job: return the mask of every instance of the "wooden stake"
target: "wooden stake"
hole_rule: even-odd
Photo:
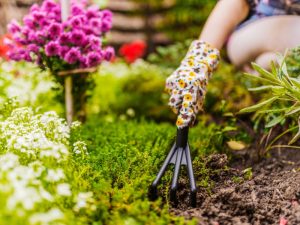
[[[66,117],[68,125],[71,126],[71,124],[73,120],[73,115],[74,113],[73,106],[72,84],[72,78],[70,75],[65,77],[65,99],[66,113]],[[66,21],[67,20],[69,15],[70,15],[70,0],[61,0],[62,17],[62,21]]]
[[[71,126],[73,119],[74,112],[73,111],[73,103],[72,86],[72,78],[71,76],[67,76],[66,78],[65,76],[65,97],[66,113],[66,117],[68,125]]]

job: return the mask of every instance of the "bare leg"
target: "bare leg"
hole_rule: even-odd
[[[300,29],[296,29],[300,26],[300,16],[274,16],[261,19],[250,24],[233,33],[228,42],[227,47],[228,55],[232,63],[238,67],[242,67],[252,61],[254,61],[268,70],[270,60],[276,60],[276,53],[284,53],[286,49],[296,47],[300,45]]]

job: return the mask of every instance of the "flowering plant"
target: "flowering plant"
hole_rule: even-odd
[[[11,38],[12,37],[8,34],[5,35],[0,38],[0,58],[1,58],[7,59],[7,51],[9,50],[9,46],[7,44],[7,40],[8,42]]]
[[[131,43],[122,45],[119,51],[120,55],[124,57],[125,61],[128,63],[133,63],[135,60],[144,56],[145,52],[147,46],[146,46],[145,42],[141,41],[138,40]]]
[[[103,48],[102,44],[103,36],[112,28],[112,13],[108,10],[101,10],[96,6],[88,6],[86,1],[77,2],[72,0],[70,15],[66,21],[62,21],[61,16],[61,7],[59,3],[53,0],[45,0],[41,6],[34,4],[30,9],[29,14],[24,17],[22,25],[13,20],[8,26],[8,30],[12,35],[13,40],[10,44],[10,49],[8,53],[9,58],[18,61],[23,60],[37,63],[42,67],[47,67],[53,72],[77,68],[87,68],[97,66],[104,60],[109,61],[114,55],[114,49],[110,47]]]

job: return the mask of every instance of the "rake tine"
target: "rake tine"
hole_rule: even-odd
[[[171,160],[171,159],[175,152],[176,148],[176,144],[175,142],[171,149],[162,166],[159,171],[157,176],[153,182],[150,186],[149,188],[149,192],[148,194],[150,199],[152,200],[156,200],[158,198],[158,194],[157,187],[159,183],[159,182],[164,174]]]
[[[191,158],[189,145],[187,144],[186,148],[185,149],[186,158],[187,164],[187,170],[189,178],[191,190],[190,197],[190,202],[192,207],[196,207],[197,202],[196,198],[197,192],[196,183],[195,181]]]
[[[172,181],[170,193],[170,200],[176,204],[177,204],[177,200],[176,195],[178,184],[178,179],[180,171],[181,162],[183,153],[183,148],[180,147],[179,149],[178,147],[176,161]]]
[[[157,187],[169,164],[175,164],[172,180],[170,192],[170,200],[176,205],[178,204],[177,195],[176,197],[178,186],[178,180],[180,172],[181,165],[187,165],[187,173],[188,173],[191,191],[190,196],[190,203],[192,207],[196,207],[197,200],[196,198],[197,190],[193,171],[189,145],[188,144],[188,134],[189,128],[185,126],[185,128],[177,130],[177,136],[175,144],[172,147],[161,168],[160,169],[156,178],[150,186],[148,194],[150,200],[155,200],[158,198],[158,194]]]

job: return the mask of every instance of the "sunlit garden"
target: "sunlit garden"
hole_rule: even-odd
[[[0,224],[14,225],[105,224],[121,225],[150,224],[190,224],[229,225],[266,224],[293,225],[300,224],[300,155],[299,151],[300,123],[300,48],[290,48],[284,53],[277,53],[278,60],[270,62],[270,70],[253,61],[247,71],[232,65],[226,55],[226,49],[221,51],[220,63],[209,79],[207,89],[200,89],[201,96],[205,94],[202,110],[194,114],[189,124],[188,146],[192,165],[192,174],[188,167],[189,154],[185,148],[179,147],[180,131],[186,119],[169,101],[175,93],[164,86],[169,77],[178,67],[199,34],[206,20],[217,1],[193,0],[156,1],[80,0],[43,0],[26,3],[3,3],[0,7],[23,7],[19,16],[14,9],[1,33],[0,44]],[[172,161],[158,185],[153,199],[151,187],[170,150],[175,146],[184,150],[182,162]],[[196,189],[194,199],[190,190],[192,183],[191,173],[195,179]],[[175,179],[174,174],[177,167],[180,171],[176,188],[171,188]]]

